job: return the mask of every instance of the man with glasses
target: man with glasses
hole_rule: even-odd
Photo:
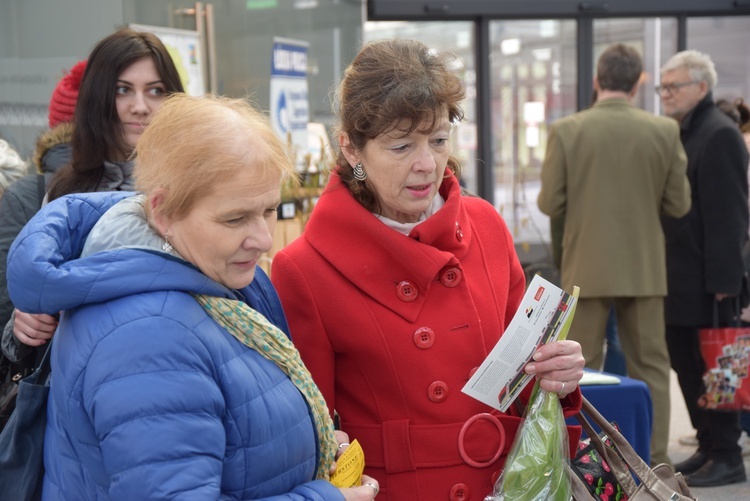
[[[748,236],[748,154],[738,127],[715,106],[712,93],[718,79],[713,63],[707,55],[692,50],[677,53],[661,68],[661,83],[656,89],[660,96],[664,114],[678,120],[682,140],[688,159],[688,175],[692,192],[691,211],[683,218],[663,218],[667,257],[668,295],[665,302],[666,335],[672,367],[676,373],[699,444],[697,453],[674,467],[684,474],[689,485],[697,487],[717,486],[746,481],[746,475],[738,439],[741,433],[738,412],[714,411],[701,408],[698,402],[704,391],[702,376],[705,369],[699,346],[699,328],[712,326],[715,307],[718,311],[721,325],[729,325],[737,314],[735,298],[740,294],[744,271],[742,248]]]
[[[555,122],[549,129],[547,148],[542,168],[542,187],[537,201],[540,210],[553,218],[564,218],[562,239],[561,274],[563,287],[570,292],[575,284],[581,288],[575,318],[568,337],[581,344],[587,367],[601,371],[607,320],[614,305],[619,337],[629,376],[644,381],[650,389],[654,408],[650,453],[652,464],[671,463],[667,454],[670,420],[669,357],[665,339],[663,318],[664,298],[667,293],[666,261],[660,215],[683,216],[689,211],[690,189],[686,174],[687,159],[680,140],[678,125],[673,121],[633,107],[631,101],[637,92],[642,74],[642,60],[637,50],[618,43],[606,49],[599,58],[594,86],[597,92],[597,102],[590,108]]]

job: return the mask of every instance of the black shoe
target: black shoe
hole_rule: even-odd
[[[744,464],[741,460],[735,463],[729,463],[713,460],[709,460],[704,466],[694,473],[687,476],[685,479],[689,487],[709,487],[726,485],[746,481],[746,476]]]
[[[706,453],[699,450],[686,460],[674,465],[674,471],[687,475],[694,473],[706,464],[709,460],[709,455]]]

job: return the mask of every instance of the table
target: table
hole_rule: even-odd
[[[650,392],[646,384],[641,381],[621,376],[616,376],[621,379],[621,384],[593,385],[585,385],[580,387],[585,398],[608,420],[616,422],[621,432],[639,455],[648,465],[650,461],[650,442],[653,413]],[[575,418],[568,418],[568,424],[579,424]]]

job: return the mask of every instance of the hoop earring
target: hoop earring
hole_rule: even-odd
[[[358,162],[353,168],[353,177],[358,181],[362,182],[366,180],[367,178],[367,174],[364,170],[361,162]]]
[[[164,242],[162,246],[162,249],[164,252],[171,253],[173,249],[172,245],[169,243],[168,238],[168,232],[165,232],[164,238]]]

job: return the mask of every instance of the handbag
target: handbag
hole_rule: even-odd
[[[596,449],[596,445],[592,443],[590,438],[579,440],[579,445],[574,459],[572,459],[572,470],[584,483],[595,499],[599,499],[602,494],[614,501],[625,501],[627,497],[619,483],[615,474]],[[608,447],[612,448],[612,442],[604,432],[599,432],[598,438]],[[612,422],[613,427],[620,431],[616,423]]]
[[[4,429],[0,434],[0,491],[5,499],[11,499],[15,501],[25,501],[41,499],[42,481],[44,476],[43,457],[43,449],[47,415],[46,409],[49,392],[50,358],[50,342],[39,366],[35,372],[19,381],[15,407]]]
[[[18,382],[20,379],[20,374],[8,358],[0,354],[0,432],[4,428],[15,406],[15,402],[18,389]]]
[[[622,501],[695,501],[681,474],[673,471],[669,465],[661,464],[653,468],[649,467],[638,455],[622,434],[598,412],[590,402],[583,397],[581,410],[575,417],[583,427],[597,451],[613,473],[622,491],[619,498],[615,495],[609,498]],[[592,493],[575,470],[572,463],[569,467],[569,476],[571,480],[571,489],[574,501],[586,501],[596,500],[600,498]],[[591,425],[589,419],[598,425],[611,442],[611,446],[607,446]]]
[[[18,394],[18,384],[21,379],[31,374],[35,370],[37,361],[36,354],[41,352],[42,346],[34,349],[34,356],[28,356],[16,362],[11,361],[6,355],[0,352],[0,432],[4,429],[15,407],[17,392]],[[45,194],[45,178],[43,174],[38,174],[36,178],[38,204],[41,208]],[[47,350],[49,345],[43,349]],[[2,331],[0,328],[0,335]]]
[[[27,362],[26,359],[17,363],[12,361],[0,352],[0,432],[3,430],[15,407],[16,397],[18,390],[18,384],[20,380],[33,372],[35,367]]]
[[[739,326],[739,311],[741,304],[736,299],[737,315],[737,325],[730,327],[719,327],[718,312],[718,305],[714,301],[714,310],[713,327],[699,330],[700,344],[700,351],[705,364],[706,370],[703,376],[705,392],[699,399],[698,405],[708,409],[734,411],[741,410],[750,410],[750,380],[748,380],[748,368],[750,360],[750,328]]]

